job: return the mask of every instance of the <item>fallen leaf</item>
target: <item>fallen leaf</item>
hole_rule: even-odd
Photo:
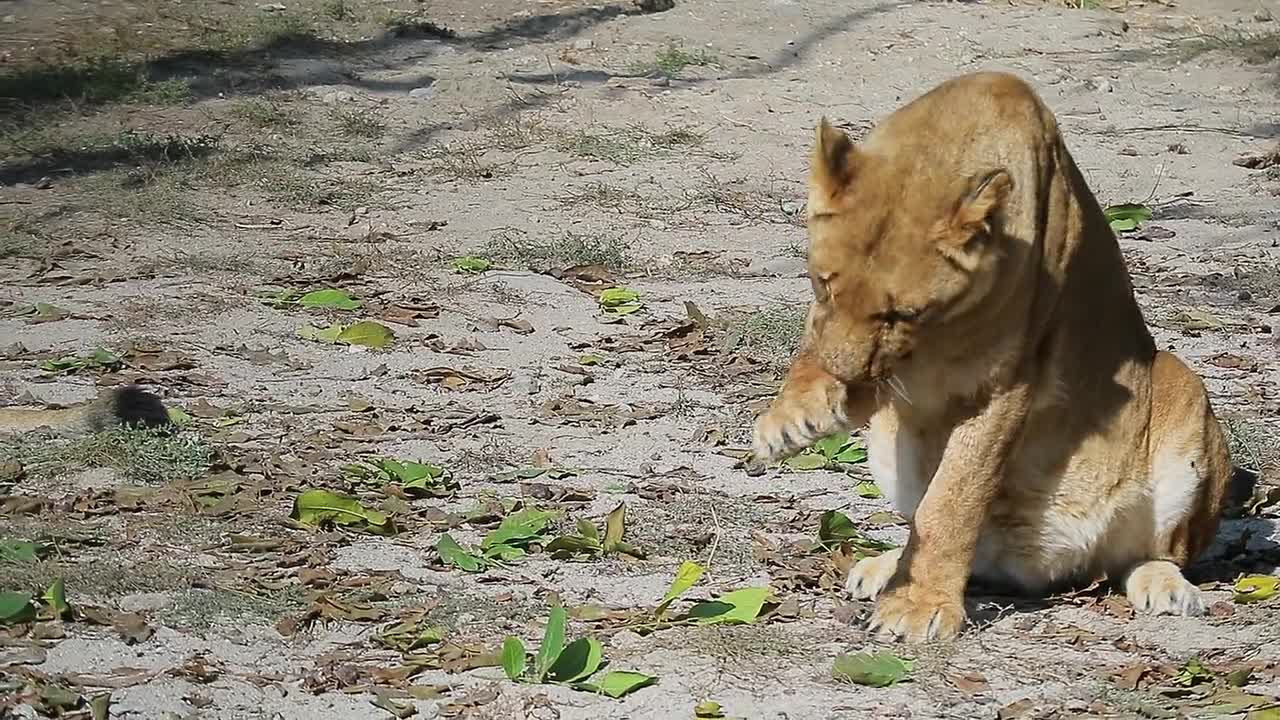
[[[708,720],[721,718],[725,717],[721,704],[712,700],[705,700],[696,704],[694,708],[694,717],[699,720]]]
[[[371,320],[362,320],[343,330],[337,337],[338,342],[353,345],[359,345],[376,349],[384,348],[391,343],[394,338],[394,331],[386,326]]]
[[[31,593],[12,591],[0,591],[0,624],[11,625],[29,622],[36,619],[37,609],[33,603],[33,597]]]
[[[329,522],[339,525],[357,527],[378,535],[393,535],[397,532],[394,522],[383,513],[364,507],[358,500],[322,489],[309,489],[300,494],[295,500],[291,518],[303,524],[317,527]]]
[[[837,656],[833,670],[833,674],[836,679],[873,687],[884,687],[893,685],[904,680],[914,667],[914,661],[900,658],[885,650],[874,654],[865,653],[845,654]]]
[[[138,644],[150,639],[154,632],[153,628],[147,624],[142,616],[132,613],[116,613],[111,616],[111,624],[121,638],[128,645]]]
[[[451,565],[468,572],[477,572],[481,570],[485,563],[483,559],[463,549],[452,536],[444,532],[437,541],[436,548],[442,562]]]
[[[612,671],[605,674],[598,683],[578,683],[575,687],[586,691],[599,693],[615,699],[620,698],[639,689],[655,684],[658,681],[656,677],[629,671]]]
[[[1128,232],[1138,229],[1142,224],[1154,217],[1151,209],[1141,204],[1120,204],[1108,206],[1104,210],[1104,215],[1114,232]]]
[[[688,617],[693,618],[700,624],[745,624],[754,622],[771,595],[770,589],[766,587],[754,587],[735,590],[721,595],[712,600],[695,604],[688,612]]]
[[[455,258],[453,262],[453,267],[456,272],[465,273],[482,273],[488,270],[492,267],[492,262],[485,258],[473,256]]]
[[[599,304],[606,313],[617,315],[627,315],[639,311],[642,307],[639,295],[636,291],[620,287],[604,289],[599,298]]]
[[[400,701],[393,698],[384,691],[375,690],[375,698],[370,702],[375,706],[390,713],[393,717],[402,719],[414,716],[417,712],[415,705],[413,703]]]
[[[342,290],[334,289],[323,289],[307,293],[298,298],[297,304],[306,307],[346,310],[355,310],[361,308],[361,303]]]
[[[1233,587],[1233,600],[1238,603],[1251,603],[1264,601],[1272,597],[1280,588],[1280,578],[1272,576],[1260,575],[1248,575],[1237,580]]]

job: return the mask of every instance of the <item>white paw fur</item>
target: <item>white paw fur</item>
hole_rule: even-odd
[[[1124,582],[1127,598],[1137,611],[1159,615],[1164,614],[1190,616],[1204,615],[1205,605],[1200,590],[1188,581],[1174,563],[1166,561],[1150,561],[1139,564],[1128,573]]]
[[[885,552],[878,556],[864,558],[858,561],[850,571],[845,586],[846,591],[855,599],[873,600],[882,592],[895,573],[903,550],[899,548]]]

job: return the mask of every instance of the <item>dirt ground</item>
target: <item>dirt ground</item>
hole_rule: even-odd
[[[73,403],[129,379],[149,385],[182,414],[177,436],[116,431],[72,440],[42,433],[0,443],[0,590],[33,593],[40,614],[0,632],[0,716],[170,719],[436,718],[882,718],[1280,717],[1280,601],[1235,602],[1231,586],[1241,573],[1274,573],[1280,551],[1280,5],[1240,0],[1058,5],[1035,3],[677,0],[673,8],[509,0],[74,3],[5,0],[0,13],[0,405]],[[879,647],[862,630],[870,607],[838,593],[851,547],[815,547],[822,512],[840,510],[868,537],[900,544],[906,533],[856,462],[837,469],[748,471],[742,463],[752,417],[772,393],[797,338],[806,299],[803,177],[814,126],[824,114],[857,136],[899,105],[953,74],[979,69],[1008,69],[1031,81],[1058,115],[1072,151],[1103,204],[1142,203],[1154,216],[1120,238],[1142,305],[1159,341],[1204,375],[1247,485],[1196,575],[1213,606],[1204,619],[1139,616],[1106,586],[1041,601],[971,594],[971,627],[954,644]],[[553,604],[569,609],[568,638],[598,637],[608,666],[658,678],[619,699],[558,683],[510,682],[497,661],[507,635],[537,649]],[[470,549],[522,508],[558,513],[524,547],[528,557],[464,572],[436,550],[443,532]],[[391,517],[385,534],[290,517],[306,488],[337,490]],[[626,507],[625,538],[638,552],[553,559],[546,542],[586,519],[599,526],[620,502]],[[904,681],[877,688],[833,678],[837,655],[884,650],[913,661]],[[738,589],[770,587],[773,596],[751,623],[679,621],[692,604]],[[395,331],[381,350],[298,335],[372,319]],[[426,462],[446,470],[421,486],[369,470],[379,457]],[[706,570],[660,623],[655,611],[683,560]],[[305,306],[299,295],[333,287],[361,304],[353,310]],[[602,307],[606,288],[633,289],[640,299]],[[71,610],[40,597],[60,578]]]

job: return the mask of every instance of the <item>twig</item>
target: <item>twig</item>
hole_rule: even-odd
[[[722,530],[714,505],[709,505],[709,507],[715,529],[709,552],[706,561],[707,574],[710,575],[714,558],[720,538]]]
[[[1176,131],[1185,132],[1216,133],[1242,137],[1259,138],[1267,136],[1257,133],[1228,128],[1191,125],[1165,124],[1167,125],[1142,126],[1123,128],[1118,128],[1114,131],[1118,133],[1135,132],[1172,132]]]

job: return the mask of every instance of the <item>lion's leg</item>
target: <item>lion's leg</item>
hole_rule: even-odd
[[[1148,557],[1128,569],[1123,579],[1127,596],[1136,609],[1161,614],[1200,615],[1205,609],[1199,590],[1185,578],[1182,571],[1210,544],[1218,526],[1224,496],[1231,474],[1231,463],[1222,430],[1214,415],[1201,379],[1172,354],[1159,352],[1152,367],[1151,474],[1151,500],[1153,534]]]

